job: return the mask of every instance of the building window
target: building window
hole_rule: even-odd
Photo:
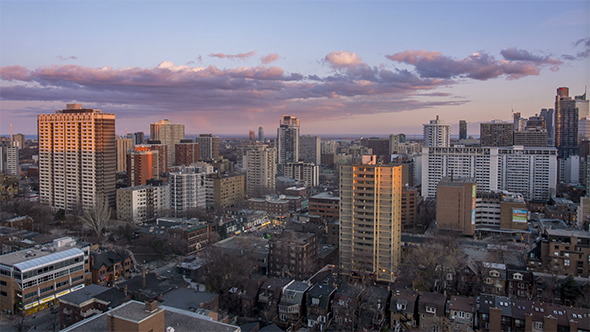
[[[436,313],[436,308],[428,306],[426,306],[426,312],[431,313]]]

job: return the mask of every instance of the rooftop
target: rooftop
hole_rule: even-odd
[[[339,201],[341,197],[333,195],[333,193],[331,192],[323,192],[318,194],[317,194],[310,197],[310,199],[326,199]]]
[[[6,254],[0,256],[0,264],[8,266],[13,266],[23,271],[53,262],[85,254],[82,250],[78,248],[67,246],[56,248],[51,245],[46,245],[44,246],[36,246],[36,248],[30,248]]]
[[[209,317],[183,310],[161,305],[158,309],[164,310],[164,323],[166,327],[173,327],[176,332],[193,331],[228,332],[236,332],[240,331],[239,327],[214,321]],[[96,315],[90,318],[77,323],[61,331],[100,332],[107,331],[107,316],[113,314],[120,317],[127,317],[133,320],[143,317],[146,318],[148,314],[145,311],[145,304],[135,301],[131,301],[116,308],[99,315]]]
[[[60,297],[60,302],[65,302],[69,304],[76,305],[80,305],[85,302],[92,299],[97,295],[107,291],[111,289],[111,288],[106,287],[94,284],[90,284],[90,285]]]

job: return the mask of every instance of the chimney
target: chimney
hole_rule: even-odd
[[[141,270],[142,283],[142,287],[145,287],[146,283],[146,271],[145,267],[142,267]]]
[[[158,309],[158,303],[156,300],[152,300],[150,301],[146,301],[145,304],[145,311],[149,313],[153,313],[154,311]]]

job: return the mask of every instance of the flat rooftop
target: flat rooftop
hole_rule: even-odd
[[[334,196],[333,193],[329,192],[323,192],[318,194],[317,194],[310,197],[310,199],[327,199],[340,201],[340,197],[338,196]]]
[[[0,264],[8,266],[15,266],[22,270],[27,268],[29,266],[37,266],[52,262],[53,261],[57,261],[67,257],[80,255],[84,253],[81,249],[75,246],[65,246],[57,248],[50,244],[36,248],[30,248],[5,254],[0,256]]]

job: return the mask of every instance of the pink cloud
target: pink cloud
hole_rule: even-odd
[[[266,56],[262,56],[260,59],[263,64],[269,64],[279,59],[279,55],[276,53],[271,53]]]
[[[29,73],[29,70],[24,67],[17,65],[10,66],[0,67],[0,77],[2,80],[6,80],[10,81],[14,80],[19,81],[28,81],[33,80]]]
[[[344,69],[354,67],[359,65],[362,63],[362,59],[355,54],[357,53],[346,51],[341,51],[337,51],[329,53],[324,59],[324,62],[331,66],[332,68],[337,69]]]
[[[234,55],[230,54],[218,53],[213,53],[209,54],[209,57],[214,57],[222,59],[226,58],[231,59],[245,60],[246,59],[250,57],[255,56],[256,52],[257,51],[250,51],[252,52],[244,53],[239,53]]]
[[[390,60],[397,62],[405,63],[414,66],[417,73],[422,77],[450,79],[458,77],[466,77],[479,80],[485,80],[498,77],[504,75],[509,79],[515,79],[532,75],[538,75],[542,67],[547,66],[551,66],[551,70],[557,70],[562,63],[561,61],[545,56],[537,56],[525,50],[521,50],[514,48],[509,48],[500,52],[505,59],[498,61],[492,56],[482,51],[475,53],[463,59],[454,59],[439,52],[433,52],[422,50],[415,51],[411,50],[385,56]]]
[[[385,113],[434,107],[459,105],[470,102],[466,98],[435,92],[437,87],[458,84],[453,78],[464,77],[481,80],[502,76],[512,79],[539,74],[541,66],[558,65],[550,59],[515,49],[506,49],[505,59],[499,61],[484,52],[475,53],[463,59],[453,59],[438,52],[418,51],[406,51],[386,56],[390,60],[414,66],[415,70],[397,69],[382,63],[372,67],[354,52],[338,51],[328,54],[320,61],[334,70],[328,75],[289,73],[278,66],[267,66],[280,57],[273,53],[260,58],[263,65],[234,67],[221,69],[213,65],[203,66],[177,65],[167,60],[152,68],[113,68],[109,67],[95,68],[70,64],[46,66],[30,70],[21,66],[0,67],[0,77],[5,83],[2,88],[2,100],[9,101],[59,103],[80,102],[99,109],[116,111],[118,118],[130,118],[160,116],[163,111],[185,112],[190,117],[216,118],[221,122],[229,117],[245,122],[252,113],[279,115],[289,112],[296,112],[309,118],[340,118],[355,115]],[[246,54],[228,55],[211,55],[218,58],[241,59],[255,55],[254,51]],[[21,114],[32,114],[35,110],[23,109]]]

